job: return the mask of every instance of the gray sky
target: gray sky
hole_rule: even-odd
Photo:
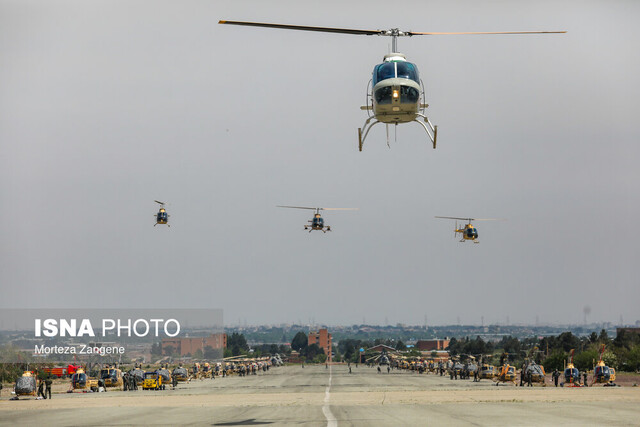
[[[592,307],[589,321],[639,320],[638,243],[632,226],[640,214],[639,129],[636,116],[640,110],[638,1],[405,1],[302,2],[298,1],[0,1],[0,280],[3,307],[184,307],[224,309],[226,323],[320,322],[329,324],[372,323],[432,323],[499,323],[535,323],[583,322],[583,306]],[[390,38],[301,32],[217,25],[219,19],[372,29],[447,31],[569,30],[567,35],[513,36],[452,36],[400,38],[399,50],[418,66],[427,89],[428,116],[439,128],[438,149],[433,150],[419,124],[401,125],[388,150],[383,126],[373,127],[362,153],[357,152],[357,130],[367,116],[361,110],[372,68],[390,48]],[[459,243],[453,236],[454,221],[433,219],[435,215],[509,218],[506,222],[477,223],[481,244]],[[303,232],[311,212],[275,208],[276,204],[360,208],[354,212],[327,212],[324,216],[333,233]],[[155,199],[167,201],[171,227],[154,227]]]

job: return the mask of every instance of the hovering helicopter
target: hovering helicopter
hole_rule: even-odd
[[[606,366],[603,360],[603,356],[605,348],[605,344],[603,344],[599,353],[599,360],[597,364],[594,368],[594,372],[592,381],[592,385],[596,383],[601,384],[612,384],[616,378],[615,369],[610,367]]]
[[[324,226],[324,219],[321,217],[320,212],[322,210],[356,210],[359,208],[332,208],[310,207],[286,206],[276,206],[283,208],[291,208],[302,209],[315,210],[314,218],[308,221],[310,224],[304,226],[304,230],[309,230],[309,233],[314,230],[318,230],[324,233],[331,230],[331,226]]]
[[[165,207],[165,203],[160,201],[154,200],[156,203],[160,204],[160,208],[158,212],[155,216],[156,216],[156,224],[154,224],[154,227],[159,224],[167,225],[169,228],[170,226],[168,223],[168,217],[170,216],[166,211]]]
[[[460,242],[464,242],[466,240],[470,240],[475,243],[479,243],[477,230],[471,223],[471,221],[486,221],[505,220],[503,219],[495,219],[491,218],[483,219],[453,217],[434,216],[435,218],[446,219],[456,219],[456,226],[454,232],[455,237],[459,232],[462,236]],[[462,228],[458,228],[457,220],[467,221],[467,224]]]
[[[419,123],[426,132],[435,150],[437,137],[437,127],[432,124],[424,113],[428,105],[423,102],[425,98],[424,84],[420,78],[417,66],[407,61],[405,55],[397,51],[397,37],[410,37],[416,35],[458,35],[537,34],[566,33],[566,31],[529,31],[507,32],[427,32],[402,31],[397,28],[386,30],[371,30],[340,28],[306,26],[220,20],[219,24],[261,27],[296,30],[348,34],[355,35],[375,35],[392,37],[392,53],[384,56],[383,63],[376,65],[373,70],[373,76],[368,86],[367,93],[367,105],[359,108],[368,112],[369,116],[362,127],[358,129],[359,152],[363,150],[363,144],[371,128],[378,123],[384,123],[387,128],[387,144],[389,144],[389,131],[388,126],[414,122]]]

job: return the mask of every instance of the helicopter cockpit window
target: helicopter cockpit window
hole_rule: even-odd
[[[402,78],[407,78],[419,83],[419,78],[417,68],[413,63],[405,62],[397,62],[397,76],[395,77]]]
[[[391,104],[392,100],[392,87],[390,86],[386,86],[388,87],[383,87],[379,89],[375,92],[375,99],[377,104]]]
[[[401,92],[401,102],[405,102],[414,103],[418,102],[419,98],[419,94],[420,95],[418,90],[412,87],[406,86],[401,86],[400,90]]]
[[[391,62],[387,62],[382,64],[377,65],[374,74],[374,85],[383,80],[396,77],[395,63]]]

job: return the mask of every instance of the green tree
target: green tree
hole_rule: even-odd
[[[301,350],[307,347],[308,345],[308,338],[306,334],[304,332],[300,331],[294,337],[291,343],[291,348],[296,351],[302,352]]]

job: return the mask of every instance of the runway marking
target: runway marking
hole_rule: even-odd
[[[338,425],[337,419],[335,417],[332,413],[329,406],[330,392],[332,377],[332,368],[330,364],[329,369],[329,381],[328,385],[325,390],[324,404],[322,408],[322,411],[327,421],[327,427],[337,427]]]

